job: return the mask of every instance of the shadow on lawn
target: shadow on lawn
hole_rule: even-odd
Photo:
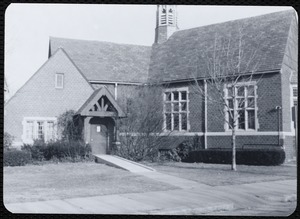
[[[266,166],[244,165],[238,165],[237,167],[237,171],[235,172],[244,173],[255,174],[270,175],[274,175],[292,177],[296,177],[297,173],[296,172],[297,167],[295,166]],[[230,164],[210,164],[198,163],[199,166],[188,166],[190,165],[194,165],[196,164],[187,163],[181,162],[183,163],[164,163],[156,165],[158,166],[163,166],[173,168],[183,169],[190,170],[204,170],[216,172],[232,172]]]

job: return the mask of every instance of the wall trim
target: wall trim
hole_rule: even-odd
[[[252,132],[248,131],[236,131],[236,135],[239,136],[278,136],[278,132],[276,131],[265,131],[261,132],[253,131]],[[163,136],[194,136],[196,135],[200,136],[204,136],[204,132],[170,132],[172,133],[166,132],[162,132],[164,133],[158,133],[155,135]],[[205,134],[208,136],[231,136],[231,132],[206,132]],[[133,136],[138,136],[143,134],[144,133],[132,132],[130,133],[120,132],[120,136],[124,136],[128,135]],[[283,138],[286,136],[295,136],[295,133],[291,132],[280,132],[280,136]],[[156,134],[154,133],[153,133],[149,135],[153,135],[152,136]]]

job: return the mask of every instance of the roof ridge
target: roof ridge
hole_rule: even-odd
[[[224,24],[232,22],[241,21],[255,18],[259,19],[260,17],[269,16],[276,14],[285,13],[290,13],[295,12],[295,9],[287,9],[289,10],[284,10],[270,13],[264,14],[253,16],[242,18],[231,20],[230,20],[223,22],[214,23],[206,25],[196,27],[185,29],[180,30],[176,31],[173,35],[174,35],[179,32],[185,32],[183,31],[193,30],[198,28],[202,28],[211,26]]]
[[[120,43],[105,41],[96,40],[80,39],[69,38],[57,37],[49,36],[49,40],[51,43],[51,40],[57,39],[59,40],[74,41],[88,42],[99,43],[113,44],[118,45],[130,46],[147,47],[151,48],[151,45],[148,46],[144,45],[133,44],[125,43]]]

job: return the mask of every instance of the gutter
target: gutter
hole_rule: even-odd
[[[125,82],[113,81],[97,80],[89,80],[90,83],[99,84],[97,83],[102,84],[113,84],[113,85],[117,84],[122,85],[120,84],[127,85],[143,85],[146,83],[138,82]]]
[[[197,80],[208,80],[211,78],[209,77],[197,77],[195,78],[190,78],[184,79],[172,80],[164,81],[156,83],[152,83],[155,84],[159,84],[164,85],[162,84],[178,83],[191,82]],[[281,73],[281,69],[273,69],[275,70],[263,71],[253,73],[249,72],[250,73],[244,73],[242,74],[246,76],[249,75],[257,75],[262,74]],[[237,75],[239,76],[238,73]],[[225,75],[224,77],[226,77]]]

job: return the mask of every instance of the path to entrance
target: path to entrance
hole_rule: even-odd
[[[94,154],[95,158],[96,158],[96,162],[107,164],[107,165],[123,169],[134,173],[147,172],[151,172],[155,171],[153,168],[137,163],[123,158],[118,156],[113,155],[99,154]]]
[[[181,178],[164,174],[157,172],[153,168],[134,162],[123,158],[118,156],[99,154],[95,155],[94,155],[96,159],[97,162],[102,163],[119,168],[141,175],[159,181],[170,184],[183,189],[193,188],[199,186],[200,184],[194,181]],[[201,187],[206,187],[206,185],[202,184]]]

